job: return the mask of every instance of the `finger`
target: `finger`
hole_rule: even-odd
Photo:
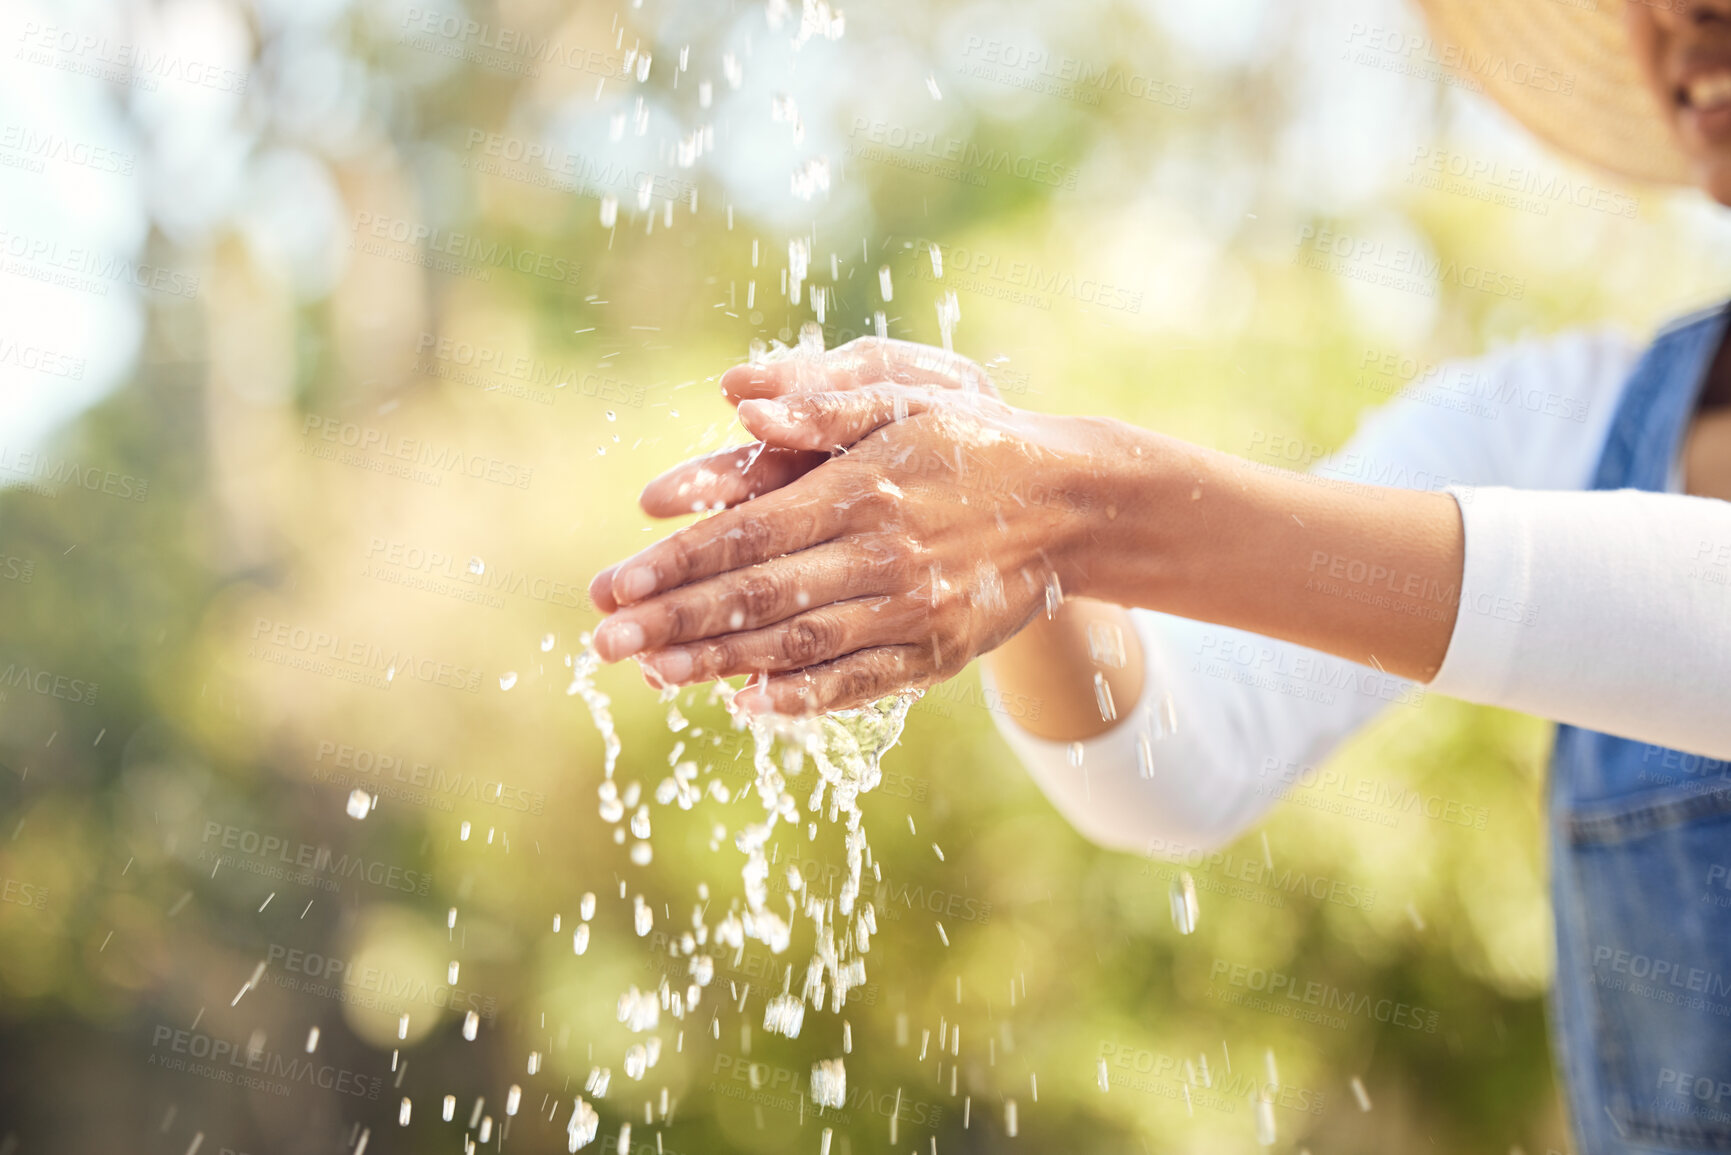
[[[766,681],[752,683],[735,696],[734,703],[750,713],[773,713],[797,716],[865,706],[891,694],[919,687],[931,680],[925,664],[929,656],[926,648],[910,645],[879,646],[798,671],[770,676]]]
[[[846,390],[883,382],[989,392],[993,390],[985,371],[969,359],[936,347],[905,341],[870,337],[858,339],[818,357],[796,354],[772,361],[736,366],[722,375],[721,390],[734,403],[744,400],[781,397],[789,393]]]
[[[850,391],[801,394],[778,399],[758,399],[741,402],[738,412],[741,423],[764,443],[790,449],[830,452],[850,447],[885,425],[929,411],[937,401],[930,388],[879,384]]]
[[[588,593],[592,604],[604,614],[610,614],[619,608],[612,594],[613,575],[618,567],[615,565],[604,568],[592,578],[588,588]]]
[[[828,458],[825,454],[770,447],[760,442],[725,450],[688,461],[650,481],[641,494],[640,503],[645,512],[654,517],[672,517],[708,509],[729,507],[785,486]]]
[[[611,592],[614,603],[621,606],[638,603],[658,593],[723,573],[793,553],[830,540],[840,530],[846,513],[830,492],[830,487],[802,480],[686,527],[619,564],[613,570]]]
[[[596,651],[607,661],[616,661],[641,652],[767,627],[807,610],[866,595],[885,593],[893,583],[889,558],[838,543],[828,543],[767,562],[689,584],[617,611],[595,630]]]
[[[888,596],[873,596],[834,603],[790,617],[771,626],[647,652],[639,659],[666,683],[682,685],[741,675],[799,670],[909,636],[913,628],[912,614],[904,602],[899,608]]]

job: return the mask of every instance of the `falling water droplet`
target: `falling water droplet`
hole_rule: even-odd
[[[408,1097],[404,1097],[401,1101],[399,1112],[399,1126],[408,1126],[411,1116],[411,1101]]]
[[[1361,1112],[1369,1112],[1372,1108],[1371,1101],[1360,1077],[1355,1076],[1350,1079],[1350,1085],[1358,1106]]]
[[[310,1054],[315,1052],[320,1038],[320,1028],[314,1025],[309,1031],[305,1048],[306,1052]]]
[[[1093,677],[1094,688],[1097,706],[1102,720],[1108,722],[1115,721],[1117,717],[1116,708],[1111,689],[1102,672],[1095,671]]]
[[[1252,1092],[1251,1097],[1256,1122],[1257,1140],[1260,1146],[1269,1147],[1276,1143],[1277,1133],[1273,1100],[1268,1094]]]
[[[365,789],[355,788],[349,796],[347,803],[347,812],[350,817],[358,820],[366,818],[371,809],[372,803],[371,797]]]
[[[477,1036],[479,1021],[478,1013],[471,1010],[465,1016],[463,1027],[464,1038],[469,1041],[473,1041]]]
[[[468,564],[468,570],[471,574],[480,575],[485,573],[485,562],[477,556],[472,556]]]
[[[512,671],[501,674],[499,681],[500,687],[502,691],[509,691],[514,687],[518,680],[518,676],[516,672]]]
[[[1189,935],[1197,928],[1198,906],[1194,880],[1188,871],[1180,871],[1172,880],[1170,895],[1171,914],[1174,925],[1180,934]]]

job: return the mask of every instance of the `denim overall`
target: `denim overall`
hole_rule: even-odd
[[[1557,937],[1557,974],[1551,1002],[1555,1052],[1563,1069],[1579,1155],[1620,1155],[1627,1152],[1731,1151],[1731,764],[1564,725],[1557,734],[1550,776],[1551,866]],[[1720,308],[1680,321],[1661,334],[1635,367],[1610,429],[1592,488],[1663,491],[1725,328],[1728,312]],[[1595,660],[1590,643],[1582,642],[1581,662]]]

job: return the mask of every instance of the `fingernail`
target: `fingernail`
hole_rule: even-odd
[[[642,628],[635,622],[610,618],[599,626],[595,635],[595,642],[603,657],[611,662],[636,653],[643,649],[646,640]]]
[[[745,712],[752,714],[761,714],[773,712],[773,703],[767,691],[755,688],[746,688],[737,693],[733,699],[734,705]]]
[[[776,424],[788,424],[792,420],[790,411],[786,405],[778,400],[758,399],[740,403],[743,410],[747,404],[753,407],[753,411],[758,418]]]
[[[647,566],[637,566],[615,575],[614,584],[615,596],[624,601],[637,601],[651,593],[655,589],[656,580],[652,569]]]
[[[660,651],[648,657],[646,661],[664,680],[673,683],[681,684],[690,681],[694,667],[692,656],[688,650],[675,648]]]

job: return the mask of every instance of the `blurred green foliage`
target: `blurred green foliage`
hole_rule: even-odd
[[[1010,402],[1043,411],[1105,413],[1251,456],[1275,438],[1329,450],[1402,382],[1367,368],[1385,351],[1419,366],[1575,324],[1612,323],[1637,334],[1712,288],[1713,235],[1694,208],[1645,193],[1627,220],[1559,204],[1524,212],[1407,179],[1418,146],[1525,155],[1512,132],[1436,88],[1331,61],[1348,16],[1247,6],[1255,31],[1210,46],[1174,6],[881,4],[849,11],[846,36],[791,52],[761,5],[501,3],[470,15],[594,54],[526,77],[474,35],[423,32],[422,9],[380,3],[297,21],[272,8],[236,10],[253,43],[248,164],[285,150],[317,162],[341,208],[309,242],[279,220],[216,226],[198,243],[152,234],[162,261],[203,270],[197,300],[149,303],[146,344],[125,383],[39,450],[48,461],[148,480],[142,501],[70,484],[15,484],[0,494],[0,552],[30,569],[0,584],[0,880],[0,1130],[35,1150],[264,1150],[330,1150],[369,1128],[372,1151],[452,1149],[477,1095],[500,1124],[507,1086],[524,1088],[510,1142],[551,1151],[592,1066],[612,1068],[602,1135],[631,1120],[638,1151],[818,1151],[824,1121],[802,1093],[812,1061],[840,1053],[840,1022],[812,1011],[799,1040],[771,1038],[752,1020],[785,965],[748,952],[683,1024],[662,1020],[663,1057],[641,1086],[625,1079],[618,992],[684,976],[659,936],[686,925],[701,884],[735,895],[740,857],[712,825],[738,826],[751,802],[656,814],[653,863],[635,867],[595,812],[602,746],[564,668],[596,616],[582,591],[594,570],[651,539],[632,496],[657,471],[738,435],[711,383],[754,339],[791,341],[814,310],[780,288],[790,239],[807,238],[830,344],[872,329],[933,342],[938,294],[959,294],[958,349],[993,367]],[[1366,821],[1328,810],[1329,787],[1304,791],[1218,861],[1195,866],[1201,926],[1181,938],[1168,915],[1169,865],[1094,849],[1067,827],[1013,763],[971,674],[920,703],[865,813],[883,879],[867,997],[848,1008],[850,1102],[833,1150],[1257,1151],[1254,1099],[1277,1061],[1276,1149],[1538,1151],[1566,1147],[1541,1010],[1551,964],[1540,813],[1548,730],[1537,722],[1433,699],[1387,716],[1328,763],[1335,780],[1437,797],[1483,817],[1482,828],[1384,804]],[[625,669],[604,673],[624,744],[620,778],[654,789],[678,740],[740,787],[739,739],[706,692],[680,700],[696,729],[676,737],[653,693]],[[1301,265],[1305,231],[1326,228],[1498,268],[1523,286],[1500,296],[1441,280],[1424,293],[1370,286]],[[202,1037],[281,1058],[266,1090],[182,1070]],[[488,134],[546,146],[575,172],[656,172],[646,210],[630,177],[549,183],[548,166],[489,155]],[[1309,1021],[1247,998],[1269,973],[1334,992],[1346,1008]],[[987,59],[1015,37],[1116,81],[1081,86]],[[290,115],[314,59],[342,65],[345,103],[318,117]],[[796,162],[827,154],[833,192],[808,203],[785,195]],[[316,1025],[319,1062],[352,1074],[360,1095],[290,1073]],[[820,872],[842,862],[835,830],[779,847]],[[574,956],[570,938],[582,892],[600,896],[592,947]],[[675,142],[710,123],[714,150],[689,170],[672,163]],[[878,123],[928,135],[932,149],[870,145]],[[1356,100],[1398,111],[1372,128],[1331,118]],[[780,91],[799,102],[804,144],[770,114]],[[655,937],[632,934],[629,894],[656,907]],[[474,255],[497,244],[527,255],[528,274]],[[655,60],[647,81],[618,75],[633,44]],[[380,796],[363,821],[344,813],[352,787]],[[600,226],[601,196],[618,198],[617,227]],[[921,1038],[960,1027],[956,1053]]]

